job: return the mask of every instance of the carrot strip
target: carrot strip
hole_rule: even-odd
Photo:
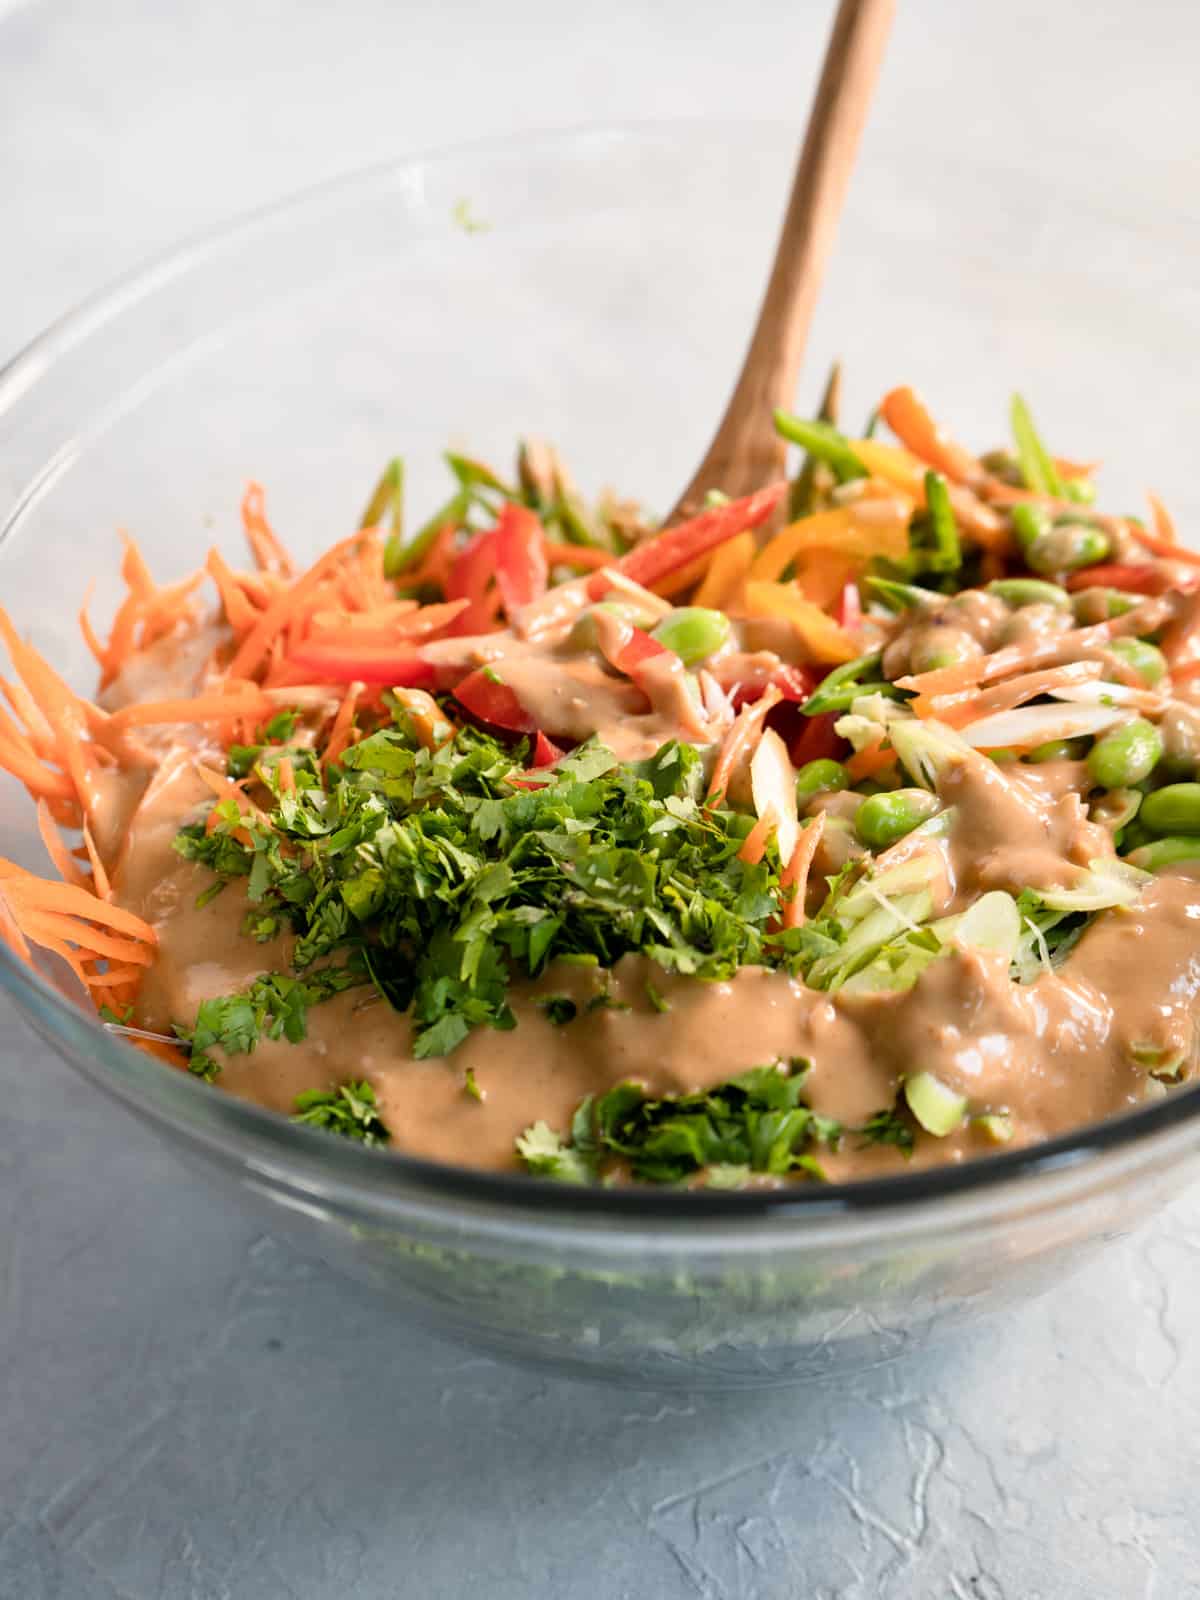
[[[226,620],[236,633],[242,633],[253,625],[258,613],[232,570],[215,547],[209,550],[206,560],[206,568],[216,585]]]
[[[228,675],[233,678],[249,678],[260,665],[273,639],[286,627],[306,612],[313,597],[329,574],[335,571],[346,555],[363,537],[357,532],[333,546],[288,588],[275,597],[240,645],[228,669]]]
[[[354,719],[359,699],[367,686],[361,681],[355,681],[349,685],[334,719],[322,761],[323,769],[338,760],[347,748],[354,730]]]
[[[151,945],[157,945],[158,935],[153,926],[134,914],[114,904],[100,900],[91,891],[66,884],[42,879],[0,858],[0,883],[4,883],[4,893],[12,900],[33,906],[43,912],[88,918],[114,930]]]
[[[0,766],[21,782],[34,795],[47,799],[72,800],[76,798],[75,787],[67,775],[44,767],[30,752],[25,742],[16,743],[0,731]]]
[[[985,479],[987,475],[978,459],[953,441],[934,420],[921,399],[911,387],[903,386],[892,390],[881,400],[880,413],[887,425],[907,449],[954,482],[975,486]]]
[[[44,800],[39,800],[36,807],[39,831],[50,859],[64,881],[86,891],[90,891],[90,886],[86,877],[67,848]]]
[[[774,809],[769,805],[755,822],[738,852],[738,859],[749,865],[756,865],[762,860],[768,841],[777,828],[777,821]]]
[[[91,866],[93,875],[94,891],[100,899],[107,901],[112,899],[112,889],[107,871],[96,847],[90,827],[85,818],[82,830],[84,843]]]
[[[247,486],[241,505],[243,528],[253,556],[262,570],[291,580],[295,575],[295,568],[291,557],[274,532],[267,519],[265,509],[265,493],[261,485],[252,481]]]
[[[190,698],[138,703],[124,707],[111,716],[114,730],[123,731],[129,727],[176,723],[223,721],[243,717],[262,717],[270,715],[275,710],[275,703],[256,685],[247,684],[235,690],[215,691]]]
[[[293,764],[291,758],[287,756],[282,756],[277,763],[276,768],[280,790],[285,793],[294,793],[296,788]]]
[[[27,911],[23,924],[30,937],[37,939],[40,930],[73,943],[96,956],[124,960],[142,966],[149,965],[153,959],[153,947],[136,940],[109,934],[82,923],[79,919],[56,912],[38,909]]]
[[[104,972],[85,975],[83,981],[90,988],[108,987],[129,982],[140,982],[143,969],[131,963],[124,966],[108,966]]]
[[[54,763],[57,747],[53,731],[38,706],[23,684],[0,678],[0,687],[16,714],[24,722],[26,734],[24,742],[29,745],[39,758]]]
[[[938,695],[963,689],[972,684],[983,686],[1018,671],[1070,662],[1093,650],[1106,648],[1115,638],[1152,634],[1174,613],[1170,604],[1160,598],[1151,598],[1122,615],[1088,627],[1073,630],[1038,641],[1005,647],[984,657],[896,680],[897,686],[923,696]]]
[[[848,757],[845,763],[847,771],[855,782],[873,777],[894,763],[896,759],[894,751],[885,747],[882,736],[877,742],[858,751]]]
[[[615,559],[612,552],[593,547],[577,545],[543,538],[543,548],[548,564],[574,567],[583,570],[597,570],[612,563]]]
[[[1153,533],[1136,523],[1128,524],[1130,532],[1144,547],[1160,557],[1200,566],[1200,552],[1180,544],[1174,522],[1162,501],[1154,492],[1148,492],[1154,526]]]
[[[17,956],[28,964],[33,965],[32,951],[0,891],[0,938]]]
[[[715,806],[723,800],[732,773],[739,760],[748,755],[762,733],[766,718],[770,711],[783,697],[780,689],[774,684],[768,686],[760,698],[740,711],[726,735],[718,754],[707,794],[706,805]]]
[[[827,812],[818,811],[803,829],[791,856],[780,878],[780,891],[793,890],[792,896],[784,898],[781,919],[784,928],[800,927],[805,922],[805,902],[808,880],[815,854],[825,831]]]
[[[981,691],[971,687],[945,694],[918,697],[911,705],[918,717],[935,719],[960,728],[984,715],[1013,709],[1051,690],[1097,680],[1104,676],[1104,668],[1098,661],[1079,660],[1010,678],[990,689]]]

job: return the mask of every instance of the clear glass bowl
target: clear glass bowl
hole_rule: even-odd
[[[103,618],[116,599],[117,527],[133,530],[161,579],[180,575],[209,542],[239,551],[238,498],[248,476],[266,482],[274,523],[300,553],[314,553],[350,527],[384,458],[403,452],[417,509],[444,496],[439,453],[449,442],[504,461],[522,431],[553,435],[590,490],[609,483],[663,506],[701,455],[740,357],[784,195],[792,146],[788,130],[702,126],[587,132],[413,160],[339,181],[188,246],[58,323],[0,376],[0,595],[36,643],[82,687],[93,678],[74,620],[85,586],[95,580],[93,614]],[[147,1121],[185,1162],[240,1193],[299,1245],[395,1296],[398,1310],[499,1354],[649,1386],[761,1385],[850,1370],[892,1357],[965,1318],[1060,1279],[1068,1260],[1130,1226],[1183,1184],[1200,1147],[1200,1089],[1047,1146],[965,1167],[856,1185],[759,1194],[583,1192],[361,1150],[241,1103],[124,1046],[0,947],[0,982],[40,1034],[88,1080]],[[812,346],[803,400],[812,402],[832,354],[845,358],[850,393],[862,412],[893,381],[918,382],[966,439],[996,438],[1008,389],[1020,383],[1065,451],[1106,450],[1128,474],[1150,462],[1183,514],[1197,506],[1186,415],[1142,404],[1196,315],[1189,261],[1168,262],[1131,218],[1085,211],[1032,178],[984,235],[957,227],[983,177],[948,166],[925,194],[899,164],[875,152],[858,177]],[[43,867],[31,806],[7,778],[0,789],[0,853]]]

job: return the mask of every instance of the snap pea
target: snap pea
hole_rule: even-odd
[[[1031,604],[1049,604],[1065,610],[1071,610],[1071,598],[1067,591],[1060,586],[1042,579],[1020,578],[995,580],[987,585],[987,592],[997,596],[1015,609]]]
[[[1014,534],[1023,551],[1027,551],[1036,540],[1049,530],[1052,524],[1050,515],[1042,509],[1028,502],[1018,502],[1011,507],[1010,518]]]
[[[1053,460],[1045,448],[1038,434],[1027,405],[1019,394],[1014,394],[1011,401],[1010,420],[1021,477],[1029,489],[1058,498],[1064,497],[1064,486]]]
[[[470,490],[460,489],[417,530],[407,544],[403,543],[401,534],[389,535],[384,554],[384,568],[386,576],[395,577],[418,564],[426,554],[443,527],[450,525],[457,527],[465,520],[472,503]]]
[[[1200,782],[1182,782],[1165,786],[1147,795],[1142,804],[1142,821],[1151,832],[1161,835],[1200,835]]]
[[[960,567],[962,560],[961,544],[945,478],[934,471],[927,471],[924,479],[927,511],[934,549],[926,555],[927,568],[936,572],[954,572]]]
[[[798,772],[795,779],[798,810],[802,810],[818,794],[843,791],[850,787],[851,779],[846,767],[841,763],[826,757],[807,762]]]
[[[1172,836],[1158,839],[1137,849],[1125,858],[1131,865],[1150,872],[1156,872],[1182,861],[1200,860],[1200,836]]]
[[[933,591],[912,585],[876,576],[868,576],[864,582],[869,591],[895,613],[910,610],[930,610],[939,608],[945,604],[945,597]]]
[[[1044,573],[1073,572],[1102,561],[1109,555],[1111,547],[1108,537],[1099,529],[1083,522],[1062,522],[1054,525],[1034,538],[1025,550],[1026,563],[1036,572]]]
[[[868,476],[866,469],[854,453],[847,439],[829,423],[803,420],[777,408],[773,415],[776,432],[782,437],[802,447],[811,457],[828,465],[840,483]]]
[[[1101,738],[1093,746],[1088,757],[1089,771],[1096,784],[1109,789],[1130,787],[1150,775],[1162,757],[1163,748],[1161,736],[1154,725],[1142,718],[1136,718]]]
[[[862,843],[872,849],[882,849],[898,841],[941,809],[937,797],[921,789],[900,789],[895,791],[869,795],[863,802],[855,816],[855,828]]]
[[[675,609],[654,627],[652,636],[655,640],[676,653],[688,667],[697,665],[720,650],[728,641],[731,629],[728,617],[722,611],[701,607],[682,607]]]
[[[1049,741],[1029,751],[1025,758],[1027,762],[1038,764],[1055,761],[1072,760],[1080,760],[1087,751],[1089,743],[1087,738],[1077,739],[1062,739]]]
[[[893,692],[890,685],[877,681],[882,658],[882,652],[872,652],[833,669],[822,681],[814,693],[801,708],[803,714],[809,716],[846,708],[852,700],[862,694],[878,692]],[[871,681],[863,682],[864,675],[871,675]]]
[[[1139,638],[1121,638],[1112,642],[1110,648],[1112,653],[1124,659],[1138,674],[1146,685],[1153,688],[1167,675],[1167,665],[1163,652],[1153,644]]]

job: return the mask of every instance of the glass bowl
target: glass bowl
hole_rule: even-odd
[[[787,129],[702,125],[587,131],[409,160],[328,185],[189,245],[59,322],[0,375],[0,596],[40,648],[82,688],[93,680],[74,617],[88,583],[101,620],[116,601],[117,528],[134,531],[160,579],[181,575],[209,542],[239,551],[238,497],[250,475],[267,484],[272,520],[298,552],[311,555],[350,528],[384,459],[403,452],[415,509],[445,497],[438,453],[450,443],[504,461],[523,431],[552,435],[590,491],[608,483],[664,507],[700,457],[740,359],[785,193],[793,139]],[[753,1386],[847,1371],[894,1357],[964,1319],[1061,1279],[1066,1264],[1143,1217],[1186,1181],[1200,1147],[1200,1089],[1050,1144],[972,1165],[857,1184],[748,1194],[576,1190],[364,1150],[292,1124],[163,1066],[104,1033],[45,973],[31,974],[0,947],[0,983],[35,1028],[90,1084],[119,1099],[191,1165],[266,1214],[273,1228],[393,1297],[398,1311],[500,1355],[648,1386]],[[1158,486],[1185,516],[1197,506],[1185,409],[1147,405],[1196,315],[1189,262],[1168,260],[1115,205],[1090,213],[1035,176],[995,213],[977,199],[984,175],[947,166],[924,194],[902,163],[875,149],[858,175],[813,339],[802,401],[814,402],[831,356],[843,356],[852,406],[863,410],[891,383],[915,381],[967,440],[998,437],[1008,391],[1019,383],[1064,451],[1110,453],[1126,473],[1162,468]],[[44,871],[31,805],[7,778],[0,789],[0,853]],[[1133,495],[1141,484],[1116,476],[1117,495]]]

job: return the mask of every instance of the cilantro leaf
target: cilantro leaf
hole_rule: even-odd
[[[291,1120],[349,1138],[370,1146],[385,1144],[390,1141],[390,1134],[379,1115],[375,1093],[369,1082],[347,1082],[333,1091],[305,1091],[298,1095],[295,1102],[296,1113]]]

